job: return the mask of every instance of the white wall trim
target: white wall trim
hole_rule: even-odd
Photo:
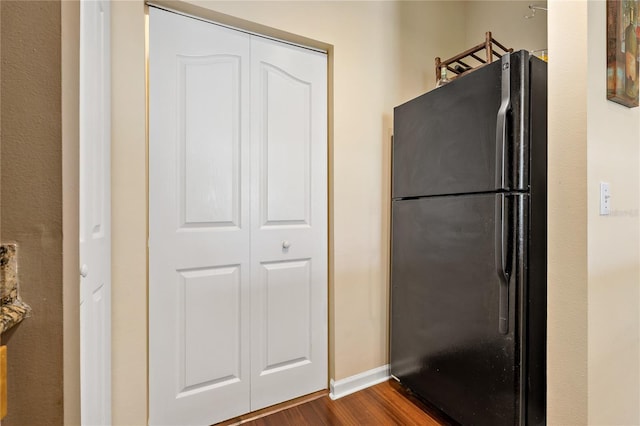
[[[388,364],[339,380],[335,381],[331,378],[330,383],[330,393],[329,395],[332,400],[335,400],[371,386],[384,382],[390,378],[389,371],[389,366]]]

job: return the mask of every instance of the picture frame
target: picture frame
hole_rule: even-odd
[[[630,108],[639,106],[640,70],[640,0],[607,0],[607,99]]]

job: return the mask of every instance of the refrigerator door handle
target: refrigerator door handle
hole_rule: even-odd
[[[511,108],[510,65],[510,54],[504,54],[501,59],[501,104],[497,115],[496,132],[496,167],[495,184],[497,189],[508,189],[506,183],[506,150],[507,128],[507,115]]]
[[[509,283],[510,279],[509,262],[507,258],[507,254],[509,249],[509,228],[507,206],[507,199],[505,194],[499,194],[496,201],[495,240],[496,251],[495,255],[496,263],[496,269],[499,279],[499,296],[498,329],[500,334],[508,334],[509,330]]]

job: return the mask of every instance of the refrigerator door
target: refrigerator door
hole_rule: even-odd
[[[531,123],[530,181],[531,185],[529,211],[529,237],[527,247],[527,301],[526,305],[527,325],[527,344],[526,348],[527,370],[527,426],[544,425],[546,418],[546,348],[547,330],[546,326],[547,308],[547,141],[547,64],[534,58],[531,62],[531,83],[530,87]]]
[[[527,190],[527,145],[526,124],[527,115],[524,108],[528,91],[522,89],[526,83],[529,55],[526,51],[521,51],[505,57],[395,108],[394,115],[393,170],[392,197],[397,198],[511,190]]]
[[[519,340],[521,324],[516,313],[520,308],[518,287],[523,280],[521,269],[517,267],[523,255],[524,227],[526,212],[522,210],[527,194],[476,194],[393,201],[392,211],[391,340],[391,373],[405,385],[456,421],[465,425],[515,425],[521,417]]]

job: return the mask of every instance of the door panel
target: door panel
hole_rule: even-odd
[[[183,160],[180,165],[181,184],[184,206],[184,224],[193,226],[200,224],[208,226],[239,226],[240,193],[239,189],[240,157],[240,56],[233,55],[192,56],[178,56],[179,77],[178,100],[183,107],[178,110],[179,141]]]
[[[110,45],[110,5],[108,1],[81,1],[80,6],[81,31],[80,46],[80,209],[80,260],[81,268],[80,313],[81,375],[81,420],[84,425],[106,425],[111,423],[111,240],[110,217]]]
[[[149,213],[150,238],[149,245],[149,366],[150,424],[210,424],[250,411],[249,324],[250,293],[249,158],[249,35],[150,7],[150,68]]]
[[[522,195],[484,194],[426,198],[393,201],[391,356],[391,373],[461,424],[488,425],[512,425],[516,420],[518,400],[518,335],[516,317],[517,283],[524,279],[511,272],[507,281],[507,308],[508,328],[506,335],[500,332],[500,303],[503,271],[499,267],[503,234],[506,253],[505,270],[513,271],[514,255],[520,256],[521,246],[516,249],[515,242],[524,240],[522,235],[515,236],[513,217],[519,217],[513,199]],[[505,200],[506,231],[504,235],[501,219],[502,196]]]
[[[292,367],[301,362],[311,362],[311,310],[311,267],[309,258],[304,260],[269,263],[262,263],[264,270],[262,284],[264,285],[265,303],[264,316],[261,320],[264,335],[269,337],[265,340],[263,373],[269,373],[276,369]]]
[[[150,7],[150,135],[149,158],[150,201],[149,283],[150,419],[151,424],[210,424],[327,387],[327,162],[326,55],[256,37]]]
[[[184,340],[177,346],[181,350],[180,365],[184,366],[183,392],[212,385],[219,385],[229,381],[237,381],[240,377],[239,365],[237,361],[240,357],[241,326],[240,317],[241,312],[240,275],[239,264],[214,268],[179,271],[180,292],[178,299],[180,329],[185,330],[179,337]],[[225,324],[225,327],[212,327],[211,324]],[[213,364],[210,360],[217,360]]]
[[[260,62],[260,70],[261,96],[264,125],[261,136],[262,150],[266,153],[262,170],[264,174],[262,179],[264,183],[261,198],[265,203],[263,214],[263,223],[267,225],[290,224],[309,224],[309,218],[311,199],[310,171],[311,167],[311,114],[312,108],[311,83],[299,79],[272,65]],[[281,97],[286,93],[286,101]]]
[[[253,36],[251,57],[252,117],[252,198],[255,207],[252,211],[252,242],[251,253],[252,287],[252,411],[327,387],[327,163],[326,56],[327,55]]]

